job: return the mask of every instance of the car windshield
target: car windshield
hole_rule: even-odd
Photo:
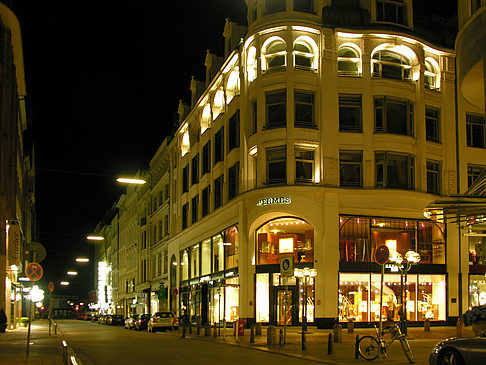
[[[153,316],[160,318],[172,318],[173,316],[171,312],[158,312]]]

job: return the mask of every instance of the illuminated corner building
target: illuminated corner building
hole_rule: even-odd
[[[409,249],[420,253],[422,260],[409,271],[406,287],[408,321],[456,321],[461,312],[455,304],[459,295],[467,297],[467,291],[458,292],[457,276],[447,274],[458,270],[453,259],[459,246],[457,228],[424,218],[424,208],[438,197],[457,193],[456,134],[454,32],[415,13],[410,0],[339,1],[299,0],[247,0],[248,29],[227,20],[224,30],[226,57],[206,54],[206,81],[191,80],[192,103],[179,105],[179,127],[168,145],[170,169],[169,268],[170,309],[177,312],[184,309],[203,324],[243,319],[250,323],[284,324],[284,287],[279,265],[281,257],[293,257],[297,268],[315,268],[318,276],[309,280],[306,288],[300,279],[289,278],[290,301],[287,312],[288,325],[299,325],[303,318],[303,300],[307,298],[307,322],[330,329],[336,321],[378,321],[380,267],[374,263],[375,248],[384,244],[404,255]],[[385,303],[398,303],[401,276],[387,266],[384,294]],[[486,164],[486,155],[478,152],[476,158]]]
[[[472,189],[477,190],[471,185],[480,186],[484,183],[485,176],[481,174],[486,171],[486,164],[484,158],[486,151],[486,118],[485,114],[486,100],[485,96],[486,78],[486,29],[484,25],[486,21],[486,2],[479,0],[458,0],[458,12],[459,32],[456,39],[457,65],[458,105],[458,120],[459,124],[458,135],[460,156],[458,160],[459,172],[459,193],[468,192]],[[470,215],[466,227],[461,233],[464,242],[456,256],[457,265],[462,276],[462,286],[466,291],[469,287],[469,300],[464,303],[465,307],[486,304],[486,228],[483,217],[478,217],[477,213]],[[484,196],[484,189],[480,194]]]
[[[8,321],[8,328],[16,328],[22,315],[21,300],[21,288],[18,278],[25,269],[25,263],[23,257],[23,245],[32,241],[35,236],[34,181],[34,153],[29,121],[27,114],[25,102],[26,92],[23,61],[23,52],[19,21],[10,9],[0,2],[0,137],[0,308],[5,311]]]

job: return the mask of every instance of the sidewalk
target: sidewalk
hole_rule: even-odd
[[[28,328],[21,327],[14,330],[8,330],[4,333],[0,333],[0,365],[21,365],[25,364],[46,365],[59,365],[63,364],[62,360],[61,345],[61,339],[58,334],[54,336],[54,328],[51,332],[51,336],[49,336],[49,327],[48,320],[35,320],[31,326],[31,331],[29,351],[29,357],[26,356]]]
[[[283,347],[279,347],[279,330],[284,327],[276,327],[276,345],[267,346],[267,327],[263,327],[261,336],[255,336],[255,342],[250,344],[250,330],[245,328],[245,335],[236,339],[233,335],[233,328],[226,329],[226,336],[221,330],[221,336],[213,338],[213,328],[210,336],[204,336],[204,330],[201,328],[201,334],[197,337],[195,328],[192,329],[192,334],[186,333],[186,338],[207,341],[215,341],[233,345],[248,347],[264,351],[282,354],[287,356],[307,359],[324,363],[338,365],[349,364],[370,363],[362,358],[355,359],[355,346],[356,336],[374,335],[374,329],[370,328],[362,329],[355,329],[353,333],[348,333],[346,328],[342,330],[342,343],[333,343],[333,353],[328,356],[328,344],[329,334],[333,330],[321,330],[314,327],[309,327],[306,336],[307,349],[302,351],[302,333],[300,327],[287,327],[287,338],[286,343]],[[425,332],[422,327],[416,328],[408,328],[408,340],[414,354],[416,364],[427,365],[429,355],[435,344],[442,340],[456,335],[456,327],[432,327],[430,332]],[[395,341],[387,351],[387,359],[380,359],[379,363],[394,364],[410,364],[402,351],[399,341]],[[465,337],[473,337],[472,329],[466,327]],[[172,333],[181,337],[181,329],[177,332]]]

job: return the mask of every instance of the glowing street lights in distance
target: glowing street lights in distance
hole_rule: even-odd
[[[100,241],[104,240],[104,237],[103,236],[95,235],[89,235],[85,238],[88,240],[95,241]]]
[[[62,286],[68,286],[69,284],[69,282],[65,281],[61,281],[60,284]]]
[[[89,262],[89,258],[85,258],[79,257],[81,258],[76,258],[76,262],[83,263]]]
[[[146,181],[141,179],[127,178],[117,178],[117,180],[116,181],[120,183],[135,184],[141,185],[146,183]]]
[[[67,271],[67,275],[73,276],[77,276],[79,274],[75,271]]]

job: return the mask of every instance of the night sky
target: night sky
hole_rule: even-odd
[[[191,74],[204,81],[204,60],[207,49],[223,57],[224,41],[222,34],[226,17],[241,24],[246,24],[246,6],[244,0],[206,0],[122,2],[109,0],[97,1],[36,1],[12,0],[10,5],[19,18],[21,24],[28,99],[32,111],[37,165],[36,190],[39,241],[47,248],[47,258],[42,264],[46,273],[40,283],[46,290],[48,281],[56,283],[55,294],[74,294],[85,297],[94,284],[92,263],[83,266],[74,262],[75,256],[93,256],[93,244],[85,239],[126,188],[115,183],[115,176],[135,174],[139,170],[147,170],[149,162],[164,138],[172,129],[179,99],[189,102]],[[66,271],[72,269],[80,273],[69,288],[60,288],[57,284],[67,278]],[[444,1],[419,2],[425,9],[433,3],[443,5]],[[446,16],[450,15],[443,6],[438,9]],[[453,0],[445,2],[455,4]]]

